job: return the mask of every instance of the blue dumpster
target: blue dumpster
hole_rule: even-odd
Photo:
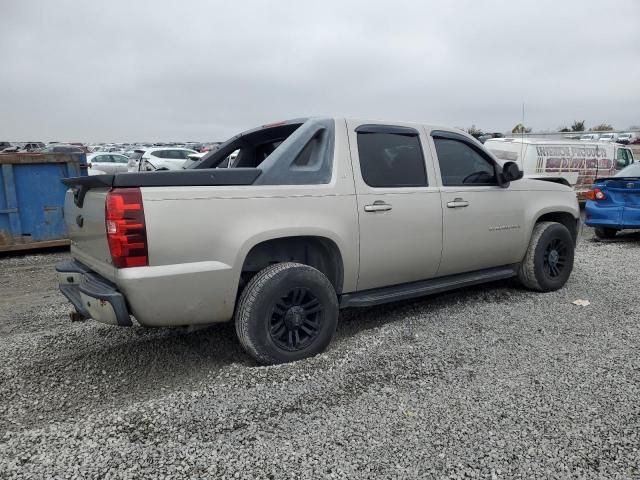
[[[69,244],[63,217],[63,207],[66,188],[61,182],[62,178],[87,175],[86,153],[11,153],[0,155],[0,252],[65,245]]]

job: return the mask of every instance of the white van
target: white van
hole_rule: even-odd
[[[598,140],[599,141],[604,142],[602,141],[615,142],[618,140],[618,134],[613,132],[611,132],[607,133],[601,134]]]
[[[579,200],[582,200],[596,178],[613,176],[616,171],[634,162],[632,150],[624,146],[610,142],[587,142],[580,140],[523,139],[517,138],[500,138],[485,141],[485,147],[501,161],[516,161],[526,177],[533,178],[551,177],[557,178],[571,186],[576,190]]]

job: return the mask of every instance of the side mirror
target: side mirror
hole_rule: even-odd
[[[503,165],[502,172],[502,178],[505,183],[507,183],[521,179],[524,175],[522,171],[521,171],[516,163],[512,161],[508,161]]]

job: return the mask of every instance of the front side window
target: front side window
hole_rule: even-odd
[[[487,158],[470,146],[463,142],[456,140],[445,138],[434,138],[442,179],[443,186],[470,186],[497,185],[497,179],[494,164]]]
[[[373,132],[357,132],[357,138],[360,166],[363,179],[368,186],[381,188],[416,187],[428,186],[424,159],[418,135],[410,135],[395,133]]]

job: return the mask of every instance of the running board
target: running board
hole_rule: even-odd
[[[510,278],[517,275],[519,264],[506,266],[453,275],[421,281],[345,294],[340,297],[340,308],[373,306],[390,302],[399,301],[434,294],[483,283]]]

